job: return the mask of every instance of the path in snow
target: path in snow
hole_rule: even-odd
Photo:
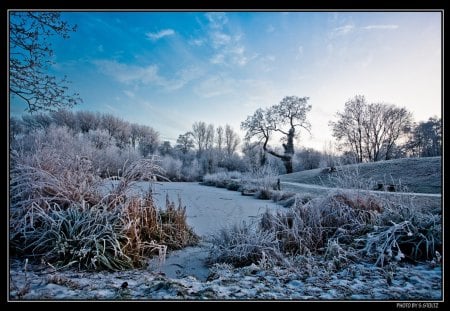
[[[336,190],[348,190],[359,191],[365,193],[377,194],[394,195],[403,195],[419,197],[427,197],[440,198],[441,194],[420,193],[406,192],[387,192],[371,190],[355,189],[350,189],[331,187],[322,186],[318,185],[301,183],[289,182],[281,182],[281,189],[287,188],[282,186],[288,186],[288,190],[292,190],[297,188],[300,189],[305,188],[309,190],[325,191]]]

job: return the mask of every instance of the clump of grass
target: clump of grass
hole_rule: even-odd
[[[421,261],[432,259],[436,252],[440,253],[442,246],[442,228],[439,211],[418,207],[412,198],[383,199],[379,196],[371,195],[357,191],[336,192],[304,202],[297,199],[290,209],[273,214],[267,211],[261,217],[256,227],[234,228],[227,232],[223,231],[214,238],[213,256],[216,261],[237,264],[257,263],[261,258],[262,250],[274,262],[283,262],[279,257],[290,258],[294,263],[297,256],[320,256],[329,261],[330,269],[340,269],[350,262],[361,261],[368,261],[380,266],[396,263],[403,260]]]
[[[411,261],[430,260],[442,249],[442,228],[441,209],[434,210],[427,207],[422,207],[417,205],[414,197],[397,197],[385,201],[385,212],[381,214],[371,232],[362,238],[364,245],[363,251],[364,255],[375,259],[377,264],[382,266],[392,261],[399,261],[404,258]]]
[[[122,224],[120,213],[111,211],[105,208],[98,207],[84,208],[75,204],[64,209],[56,204],[49,205],[44,209],[34,202],[21,221],[14,223],[20,227],[15,229],[16,234],[11,241],[12,246],[20,250],[23,255],[42,259],[55,265],[64,265],[77,263],[80,268],[92,269],[105,268],[113,270],[119,270],[125,268],[131,268],[133,264],[132,259],[123,252],[121,243],[126,237],[121,231]]]
[[[263,200],[270,200],[272,196],[272,194],[271,190],[265,189],[261,189],[257,191],[254,196],[255,196],[255,198]]]
[[[154,158],[139,160],[126,166],[117,186],[104,196],[100,195],[99,187],[103,184],[93,173],[88,160],[81,158],[77,161],[64,164],[69,159],[55,153],[50,156],[38,152],[33,161],[16,159],[11,177],[10,243],[13,254],[39,259],[58,266],[77,265],[81,269],[97,270],[101,269],[118,270],[142,266],[146,257],[155,253],[164,261],[166,249],[175,249],[196,243],[198,238],[186,222],[185,209],[179,203],[179,208],[167,200],[165,209],[157,209],[149,192],[144,198],[132,193],[131,188],[134,182],[141,179],[152,180],[162,172]],[[56,162],[47,163],[50,158]]]
[[[279,250],[277,241],[273,237],[272,232],[260,230],[253,224],[247,224],[244,222],[221,230],[217,233],[211,236],[210,240],[212,247],[209,259],[209,263],[227,263],[239,267],[247,266],[253,263],[256,264],[261,261],[263,257],[267,260],[276,261],[282,260],[282,256]]]

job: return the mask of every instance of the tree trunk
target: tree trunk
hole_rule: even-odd
[[[263,146],[264,151],[272,155],[281,159],[282,160],[286,170],[287,175],[288,174],[293,172],[293,165],[292,160],[294,153],[294,142],[293,144],[295,133],[295,129],[293,128],[292,127],[287,135],[287,143],[282,145],[284,149],[284,153],[285,154],[281,155],[271,150],[267,149],[267,144],[268,140],[267,138]]]

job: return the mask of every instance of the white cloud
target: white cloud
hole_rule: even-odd
[[[355,29],[354,25],[348,24],[346,25],[334,28],[332,32],[332,35],[335,36],[340,36],[345,35],[353,31],[354,27]]]
[[[219,48],[224,45],[227,45],[231,40],[231,36],[221,32],[214,32],[211,34],[211,38],[213,43],[213,47],[215,48]]]
[[[104,74],[108,75],[112,77],[118,81],[127,84],[133,82],[140,82],[146,84],[151,82],[155,82],[161,79],[158,74],[158,69],[156,65],[150,65],[146,67],[142,67],[130,65],[119,63],[115,61],[104,60],[100,60],[94,62]]]
[[[175,34],[175,31],[172,29],[164,29],[154,33],[150,32],[146,33],[146,35],[150,40],[155,41],[167,36],[170,36]]]
[[[154,65],[151,65],[144,67],[119,63],[115,61],[105,60],[94,61],[94,63],[100,70],[102,72],[120,82],[128,85],[133,84],[156,85],[164,88],[165,90],[170,91],[176,90],[181,88],[189,82],[199,77],[201,74],[200,70],[194,67],[184,69],[178,72],[173,79],[168,79],[160,75],[159,72],[158,66]],[[124,93],[129,96],[131,94]]]
[[[398,25],[390,24],[381,24],[377,25],[370,25],[363,27],[363,29],[370,30],[391,30],[399,28],[399,26]]]
[[[229,21],[226,13],[220,12],[211,12],[205,14],[208,21],[207,28],[207,38],[198,38],[189,42],[192,45],[199,45],[207,44],[214,50],[209,60],[211,64],[231,66],[233,65],[244,66],[257,55],[249,56],[245,46],[242,42],[243,34],[239,32],[232,32],[226,27]]]
[[[202,39],[193,39],[189,41],[189,44],[196,46],[202,46],[204,44],[204,40]]]
[[[228,23],[228,19],[226,15],[226,13],[222,12],[208,12],[210,13],[206,13],[205,15],[209,22],[210,27],[217,29],[221,29],[224,25]]]

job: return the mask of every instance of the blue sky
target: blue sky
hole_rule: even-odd
[[[51,69],[56,75],[68,75],[73,90],[79,92],[84,102],[74,109],[110,113],[129,121],[152,126],[160,132],[162,140],[175,141],[178,135],[188,131],[194,121],[203,121],[217,125],[231,124],[237,131],[241,122],[258,108],[277,104],[285,95],[310,96],[312,133],[301,133],[299,144],[321,150],[326,142],[332,140],[328,123],[337,111],[342,111],[346,101],[358,94],[365,95],[368,101],[390,103],[410,109],[416,121],[425,120],[434,115],[441,116],[441,17],[439,12],[191,12],[63,12],[63,19],[78,25],[78,30],[68,40],[53,39],[55,65]],[[10,107],[11,115],[21,114],[25,107],[22,103],[13,101]]]

